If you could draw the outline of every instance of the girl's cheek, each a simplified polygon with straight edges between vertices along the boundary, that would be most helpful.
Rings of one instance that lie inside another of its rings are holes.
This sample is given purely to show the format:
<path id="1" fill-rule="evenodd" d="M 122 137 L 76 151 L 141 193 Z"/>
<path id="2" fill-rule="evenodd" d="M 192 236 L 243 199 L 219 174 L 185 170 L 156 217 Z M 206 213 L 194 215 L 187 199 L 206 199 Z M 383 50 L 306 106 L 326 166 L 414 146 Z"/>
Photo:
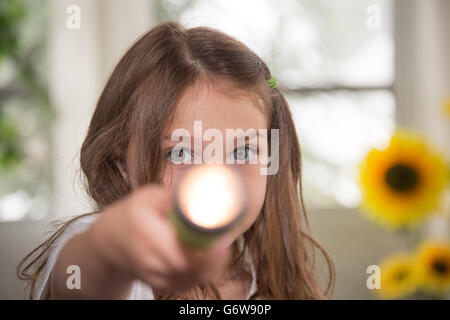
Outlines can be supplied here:
<path id="1" fill-rule="evenodd" d="M 166 190 L 171 193 L 173 192 L 178 182 L 183 175 L 188 169 L 191 166 L 187 165 L 177 165 L 169 163 L 167 163 L 163 171 L 163 185 Z"/>
<path id="2" fill-rule="evenodd" d="M 171 195 L 173 191 L 177 181 L 178 181 L 178 177 L 175 170 L 172 169 L 171 166 L 166 165 L 164 169 L 163 178 L 163 186 Z"/>
<path id="3" fill-rule="evenodd" d="M 262 208 L 264 202 L 266 189 L 267 180 L 267 176 L 260 173 L 260 165 L 247 165 L 243 170 L 248 188 L 248 203 L 247 218 L 249 223 L 253 223 L 259 214 Z"/>

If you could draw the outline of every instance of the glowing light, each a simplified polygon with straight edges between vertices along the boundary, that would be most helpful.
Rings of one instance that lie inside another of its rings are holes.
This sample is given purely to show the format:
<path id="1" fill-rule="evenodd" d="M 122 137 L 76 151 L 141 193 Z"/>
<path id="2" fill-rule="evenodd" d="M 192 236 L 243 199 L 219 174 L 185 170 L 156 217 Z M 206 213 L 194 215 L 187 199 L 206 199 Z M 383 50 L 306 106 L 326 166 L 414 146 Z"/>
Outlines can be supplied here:
<path id="1" fill-rule="evenodd" d="M 234 221 L 244 208 L 245 202 L 245 191 L 239 176 L 234 170 L 224 165 L 203 165 L 195 167 L 186 173 L 182 179 L 178 187 L 177 194 L 179 206 L 184 215 L 192 222 L 197 225 L 204 228 L 220 228 Z"/>

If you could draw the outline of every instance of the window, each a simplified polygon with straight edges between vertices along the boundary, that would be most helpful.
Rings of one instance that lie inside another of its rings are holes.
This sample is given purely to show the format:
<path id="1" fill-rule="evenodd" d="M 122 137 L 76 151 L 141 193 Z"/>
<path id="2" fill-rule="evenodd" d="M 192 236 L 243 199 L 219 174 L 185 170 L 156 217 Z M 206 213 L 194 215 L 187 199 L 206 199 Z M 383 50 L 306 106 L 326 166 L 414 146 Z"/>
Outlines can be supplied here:
<path id="1" fill-rule="evenodd" d="M 47 215 L 50 209 L 49 205 L 51 196 L 50 131 L 50 127 L 54 114 L 48 99 L 45 77 L 46 66 L 44 62 L 45 46 L 47 1 L 19 0 L 10 0 L 0 2 L 0 167 L 0 221 L 9 221 L 25 219 L 39 219 Z"/>
<path id="2" fill-rule="evenodd" d="M 392 12 L 391 3 L 385 0 L 348 0 L 342 1 L 324 0 L 238 1 L 184 0 L 157 0 L 157 16 L 161 22 L 170 19 L 179 21 L 187 27 L 203 25 L 217 28 L 241 40 L 265 60 L 286 95 L 296 122 L 304 160 L 303 181 L 306 204 L 315 208 L 358 207 L 361 198 L 357 182 L 357 166 L 370 148 L 386 143 L 395 126 L 395 101 L 392 90 L 394 77 L 391 17 Z M 372 8 L 378 9 L 380 14 L 380 29 L 370 29 L 366 23 L 373 13 Z"/>
<path id="3" fill-rule="evenodd" d="M 369 148 L 386 142 L 394 127 L 395 101 L 392 91 L 393 73 L 393 46 L 391 22 L 392 4 L 386 0 L 281 0 L 277 2 L 262 0 L 230 1 L 208 0 L 149 0 L 158 21 L 176 20 L 189 27 L 204 25 L 218 28 L 244 42 L 267 62 L 289 102 L 298 130 L 304 161 L 303 179 L 306 204 L 315 208 L 330 207 L 357 207 L 361 197 L 356 182 L 357 165 Z M 0 3 L 0 20 L 2 31 L 0 35 L 0 221 L 39 219 L 49 214 L 53 204 L 52 193 L 52 143 L 51 130 L 55 112 L 49 101 L 47 91 L 47 78 L 48 62 L 45 60 L 51 1 L 9 0 Z M 381 28 L 372 30 L 367 27 L 368 7 L 376 5 L 381 11 Z"/>

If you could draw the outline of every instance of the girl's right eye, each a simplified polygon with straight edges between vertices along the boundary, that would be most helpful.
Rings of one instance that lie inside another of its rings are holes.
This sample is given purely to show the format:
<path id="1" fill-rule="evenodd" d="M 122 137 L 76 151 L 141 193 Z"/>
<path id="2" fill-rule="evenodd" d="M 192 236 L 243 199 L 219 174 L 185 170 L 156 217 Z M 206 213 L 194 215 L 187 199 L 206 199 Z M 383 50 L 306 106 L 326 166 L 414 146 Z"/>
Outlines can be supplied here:
<path id="1" fill-rule="evenodd" d="M 167 154 L 166 157 L 175 164 L 177 165 L 185 163 L 190 164 L 192 159 L 192 155 L 190 151 L 186 148 L 182 147 L 177 147 L 170 149 Z"/>

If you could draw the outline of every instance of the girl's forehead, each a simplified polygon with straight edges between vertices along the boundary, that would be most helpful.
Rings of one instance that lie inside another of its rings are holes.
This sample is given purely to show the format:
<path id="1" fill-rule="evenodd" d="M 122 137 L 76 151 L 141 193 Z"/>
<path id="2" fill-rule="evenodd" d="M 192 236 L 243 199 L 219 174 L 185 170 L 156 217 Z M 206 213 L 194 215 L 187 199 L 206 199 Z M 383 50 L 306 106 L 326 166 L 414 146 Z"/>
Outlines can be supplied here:
<path id="1" fill-rule="evenodd" d="M 224 86 L 216 87 L 214 83 L 200 82 L 191 86 L 183 93 L 177 104 L 171 123 L 168 124 L 167 133 L 180 128 L 188 129 L 189 131 L 193 130 L 195 121 L 201 121 L 204 130 L 211 128 L 222 130 L 229 129 L 247 129 L 251 128 L 258 129 L 263 129 L 267 128 L 267 118 L 250 93 L 243 90 L 227 90 Z"/>

